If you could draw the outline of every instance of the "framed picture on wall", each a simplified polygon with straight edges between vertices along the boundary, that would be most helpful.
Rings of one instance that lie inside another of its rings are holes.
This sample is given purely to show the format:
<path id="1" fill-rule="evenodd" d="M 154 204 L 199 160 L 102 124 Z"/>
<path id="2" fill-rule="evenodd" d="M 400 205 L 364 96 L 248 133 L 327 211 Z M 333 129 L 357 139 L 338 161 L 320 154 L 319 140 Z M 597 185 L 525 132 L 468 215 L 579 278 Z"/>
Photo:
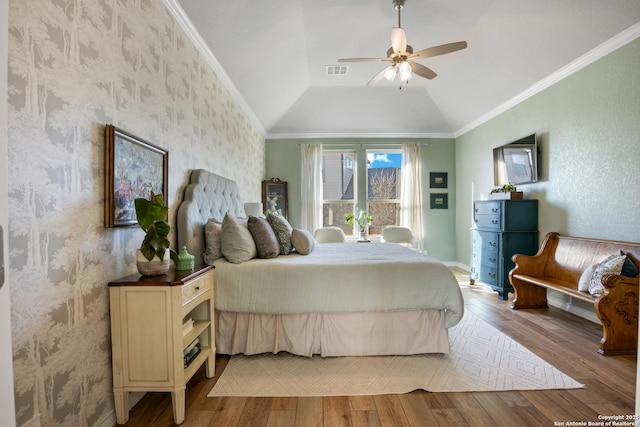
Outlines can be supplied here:
<path id="1" fill-rule="evenodd" d="M 448 185 L 447 180 L 447 173 L 445 172 L 430 172 L 430 188 L 447 188 Z"/>
<path id="2" fill-rule="evenodd" d="M 137 225 L 137 221 L 134 202 L 136 198 L 148 198 L 151 192 L 163 195 L 165 204 L 168 204 L 168 152 L 154 145 L 112 125 L 105 125 L 105 227 L 123 227 Z"/>
<path id="3" fill-rule="evenodd" d="M 430 204 L 431 209 L 448 209 L 448 193 L 431 193 L 430 196 Z"/>
<path id="4" fill-rule="evenodd" d="M 277 213 L 286 218 L 288 217 L 288 197 L 287 182 L 283 181 L 278 178 L 272 178 L 269 180 L 262 181 L 262 198 L 263 208 L 268 212 L 272 212 Z"/>

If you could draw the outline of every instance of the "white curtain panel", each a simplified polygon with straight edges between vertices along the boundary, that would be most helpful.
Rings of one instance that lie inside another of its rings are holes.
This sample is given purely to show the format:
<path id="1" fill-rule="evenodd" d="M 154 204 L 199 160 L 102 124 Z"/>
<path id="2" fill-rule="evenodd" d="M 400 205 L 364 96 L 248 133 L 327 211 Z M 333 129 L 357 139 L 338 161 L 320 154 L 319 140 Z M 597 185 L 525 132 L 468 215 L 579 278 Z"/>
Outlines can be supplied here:
<path id="1" fill-rule="evenodd" d="M 322 144 L 301 144 L 302 161 L 301 192 L 301 227 L 310 231 L 313 233 L 318 228 L 322 227 L 323 201 L 322 172 Z"/>
<path id="2" fill-rule="evenodd" d="M 400 221 L 400 225 L 407 227 L 411 230 L 418 242 L 418 246 L 421 250 L 423 246 L 423 239 L 422 202 L 420 145 L 416 143 L 407 143 L 403 145 L 402 153 L 403 155 L 400 208 L 401 210 Z"/>

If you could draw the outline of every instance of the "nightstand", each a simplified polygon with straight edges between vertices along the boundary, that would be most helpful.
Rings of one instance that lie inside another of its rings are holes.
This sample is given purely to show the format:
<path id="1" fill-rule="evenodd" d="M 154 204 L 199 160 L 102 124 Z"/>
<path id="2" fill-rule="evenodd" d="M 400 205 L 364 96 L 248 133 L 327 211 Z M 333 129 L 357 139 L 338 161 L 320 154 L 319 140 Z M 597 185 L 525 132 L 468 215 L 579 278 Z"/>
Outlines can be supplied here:
<path id="1" fill-rule="evenodd" d="M 193 270 L 179 271 L 172 269 L 165 275 L 149 277 L 136 274 L 109 283 L 113 377 L 113 387 L 117 424 L 124 424 L 129 420 L 128 393 L 134 391 L 171 392 L 175 424 L 181 424 L 185 417 L 185 385 L 198 369 L 205 363 L 207 377 L 212 378 L 215 373 L 214 283 L 212 266 L 200 265 Z M 187 367 L 185 353 L 197 343 L 196 356 L 190 359 Z M 185 322 L 190 327 L 183 333 Z"/>

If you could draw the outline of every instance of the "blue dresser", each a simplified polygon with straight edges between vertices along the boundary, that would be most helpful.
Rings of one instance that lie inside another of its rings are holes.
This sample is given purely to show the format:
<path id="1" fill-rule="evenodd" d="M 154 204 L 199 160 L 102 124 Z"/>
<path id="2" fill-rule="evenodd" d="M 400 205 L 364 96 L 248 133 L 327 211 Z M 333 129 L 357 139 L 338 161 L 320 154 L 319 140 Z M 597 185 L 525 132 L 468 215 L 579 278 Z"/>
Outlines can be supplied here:
<path id="1" fill-rule="evenodd" d="M 531 255 L 537 253 L 539 236 L 538 227 L 538 200 L 532 199 L 522 200 L 499 200 L 473 201 L 473 218 L 474 224 L 471 230 L 471 265 L 470 280 L 472 284 L 477 280 L 489 285 L 494 290 L 498 292 L 498 298 L 502 300 L 508 299 L 508 293 L 514 290 L 509 282 L 508 273 L 515 266 L 511 258 L 516 253 Z"/>

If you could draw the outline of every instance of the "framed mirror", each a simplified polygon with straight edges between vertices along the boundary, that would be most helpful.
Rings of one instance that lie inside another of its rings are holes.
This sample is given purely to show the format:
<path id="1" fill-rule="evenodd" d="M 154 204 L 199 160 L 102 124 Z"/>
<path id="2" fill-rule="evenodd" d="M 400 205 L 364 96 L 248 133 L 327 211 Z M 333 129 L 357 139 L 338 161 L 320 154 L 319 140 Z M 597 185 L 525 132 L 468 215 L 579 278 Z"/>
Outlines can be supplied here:
<path id="1" fill-rule="evenodd" d="M 278 178 L 270 178 L 272 179 L 262 181 L 262 201 L 265 211 L 270 212 L 275 212 L 286 218 L 288 217 L 288 197 L 287 182 L 283 181 Z"/>

